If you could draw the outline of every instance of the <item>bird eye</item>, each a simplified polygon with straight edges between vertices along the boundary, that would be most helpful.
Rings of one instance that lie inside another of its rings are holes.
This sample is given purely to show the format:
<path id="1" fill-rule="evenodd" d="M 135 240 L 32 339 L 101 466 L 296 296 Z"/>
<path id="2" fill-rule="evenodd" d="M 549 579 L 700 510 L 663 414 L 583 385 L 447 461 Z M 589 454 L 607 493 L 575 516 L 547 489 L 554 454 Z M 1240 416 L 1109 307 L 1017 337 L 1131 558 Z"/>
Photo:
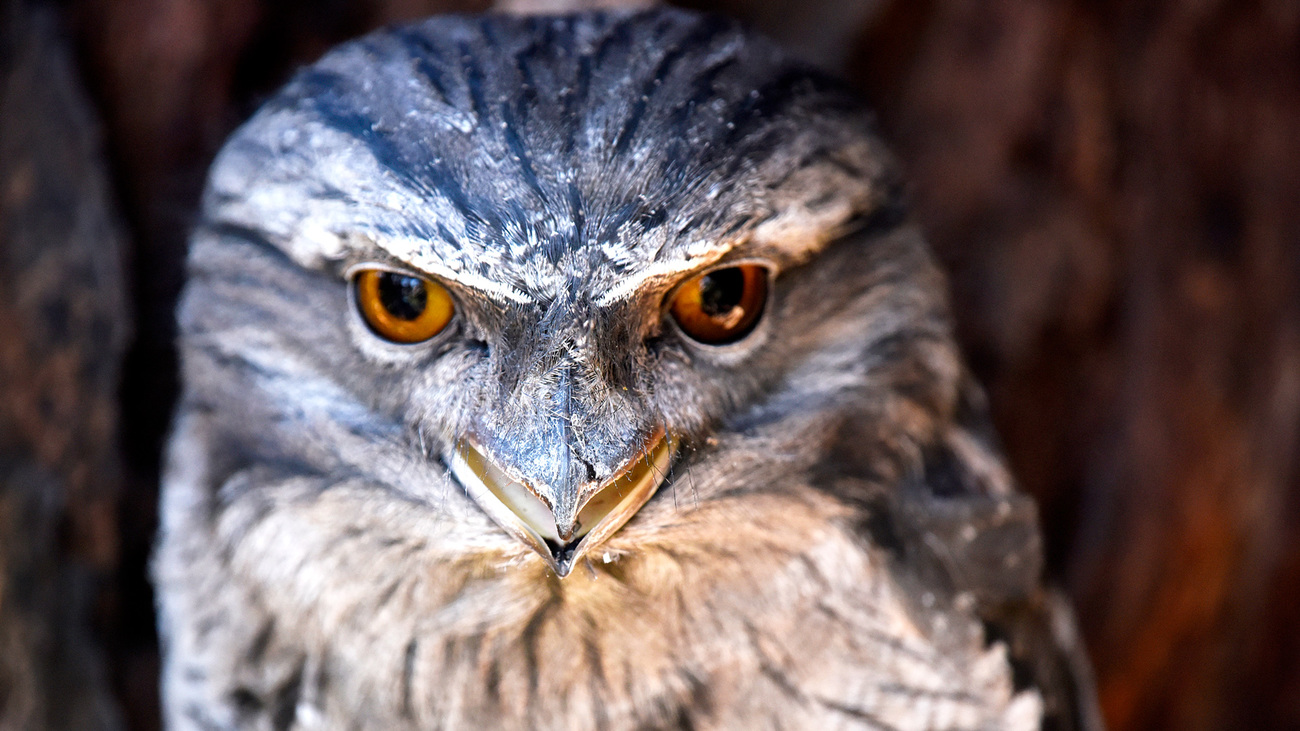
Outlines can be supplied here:
<path id="1" fill-rule="evenodd" d="M 440 284 L 425 278 L 375 269 L 366 269 L 355 275 L 356 302 L 364 319 L 371 330 L 384 339 L 403 344 L 412 344 L 431 339 L 445 328 L 454 315 L 455 305 L 450 293 Z"/>
<path id="2" fill-rule="evenodd" d="M 683 331 L 695 340 L 712 345 L 728 344 L 742 339 L 754 329 L 764 309 L 768 292 L 768 269 L 762 265 L 746 264 L 709 271 L 686 282 L 674 294 L 670 312 Z"/>

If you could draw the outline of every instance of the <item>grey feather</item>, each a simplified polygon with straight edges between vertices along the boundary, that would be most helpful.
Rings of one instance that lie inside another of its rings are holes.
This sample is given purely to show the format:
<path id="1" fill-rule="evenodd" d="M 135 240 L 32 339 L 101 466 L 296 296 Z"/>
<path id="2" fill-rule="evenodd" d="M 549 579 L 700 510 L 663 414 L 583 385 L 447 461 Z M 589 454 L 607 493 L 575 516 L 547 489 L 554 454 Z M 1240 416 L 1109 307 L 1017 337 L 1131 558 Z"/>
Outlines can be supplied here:
<path id="1" fill-rule="evenodd" d="M 898 182 L 866 108 L 842 87 L 726 21 L 675 11 L 548 18 L 441 18 L 372 35 L 338 48 L 304 71 L 232 137 L 213 167 L 180 312 L 185 391 L 170 446 L 156 572 L 166 650 L 165 699 L 172 728 L 723 728 L 1066 729 L 1095 727 L 1086 672 L 1058 629 L 1073 626 L 1040 584 L 1041 544 L 1033 503 L 1015 491 L 987 424 L 986 408 L 953 343 L 942 277 L 901 207 Z M 445 457 L 470 433 L 515 456 L 521 472 L 560 483 L 582 469 L 603 480 L 656 428 L 680 437 L 682 448 L 657 494 L 565 578 L 486 516 L 447 469 Z M 683 278 L 712 264 L 753 260 L 775 271 L 772 296 L 754 333 L 731 346 L 701 346 L 675 327 L 663 304 Z M 366 331 L 349 296 L 348 273 L 371 262 L 440 279 L 459 305 L 454 324 L 425 344 L 396 347 Z"/>

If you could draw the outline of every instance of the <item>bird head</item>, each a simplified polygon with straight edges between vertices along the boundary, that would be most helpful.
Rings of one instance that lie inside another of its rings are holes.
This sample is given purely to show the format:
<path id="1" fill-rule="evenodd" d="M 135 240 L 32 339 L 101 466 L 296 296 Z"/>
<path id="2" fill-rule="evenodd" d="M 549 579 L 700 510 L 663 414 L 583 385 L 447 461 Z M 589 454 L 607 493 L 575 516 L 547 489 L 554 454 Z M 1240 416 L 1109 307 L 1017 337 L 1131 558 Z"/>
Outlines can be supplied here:
<path id="1" fill-rule="evenodd" d="M 194 398 L 220 399 L 241 421 L 227 436 L 263 463 L 288 462 L 355 478 L 411 501 L 448 505 L 450 542 L 518 559 L 535 553 L 561 577 L 613 536 L 717 438 L 753 428 L 780 398 L 810 411 L 870 382 L 871 346 L 906 328 L 945 327 L 931 317 L 941 304 L 905 282 L 934 276 L 918 238 L 899 235 L 898 190 L 866 109 L 840 85 L 724 20 L 677 11 L 556 17 L 439 18 L 346 43 L 303 71 L 232 137 L 213 168 L 191 257 L 192 280 L 182 312 Z M 879 291 L 898 305 L 881 307 Z"/>

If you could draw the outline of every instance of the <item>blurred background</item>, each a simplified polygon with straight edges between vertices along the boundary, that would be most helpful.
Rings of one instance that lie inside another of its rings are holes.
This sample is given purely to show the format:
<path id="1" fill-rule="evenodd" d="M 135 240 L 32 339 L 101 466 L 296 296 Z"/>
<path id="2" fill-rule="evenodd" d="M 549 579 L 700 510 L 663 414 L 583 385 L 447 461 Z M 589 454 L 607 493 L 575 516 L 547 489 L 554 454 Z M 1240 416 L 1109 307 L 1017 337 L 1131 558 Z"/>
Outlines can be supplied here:
<path id="1" fill-rule="evenodd" d="M 908 173 L 916 215 L 950 272 L 960 336 L 976 372 L 987 386 L 1012 468 L 1041 505 L 1051 579 L 1073 596 L 1096 670 L 1102 705 L 1111 729 L 1300 729 L 1300 132 L 1300 3 L 1287 0 L 693 0 L 684 5 L 733 15 L 845 78 L 871 100 Z M 207 166 L 224 137 L 294 70 L 336 43 L 373 28 L 438 12 L 488 10 L 492 3 L 472 0 L 0 0 L 0 729 L 157 728 L 158 652 L 146 566 L 155 524 L 159 454 L 176 388 L 172 314 L 185 243 Z M 546 9 L 585 3 L 517 0 L 509 5 Z"/>

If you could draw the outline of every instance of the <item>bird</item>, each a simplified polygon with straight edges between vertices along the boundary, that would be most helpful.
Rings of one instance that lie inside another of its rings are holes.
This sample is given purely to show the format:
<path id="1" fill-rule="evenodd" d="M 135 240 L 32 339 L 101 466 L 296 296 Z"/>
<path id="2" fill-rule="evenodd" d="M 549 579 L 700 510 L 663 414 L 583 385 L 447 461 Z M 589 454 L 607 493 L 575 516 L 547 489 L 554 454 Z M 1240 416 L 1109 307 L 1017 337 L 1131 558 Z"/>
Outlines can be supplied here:
<path id="1" fill-rule="evenodd" d="M 230 137 L 213 163 L 192 236 L 178 318 L 183 387 L 166 451 L 154 574 L 159 611 L 165 724 L 172 729 L 750 729 L 1099 729 L 1088 668 L 1068 602 L 1043 582 L 1043 541 L 1032 499 L 1017 490 L 991 425 L 987 400 L 957 348 L 944 277 L 906 206 L 906 185 L 866 103 L 841 82 L 724 17 L 661 8 L 548 16 L 442 16 L 378 31 L 339 46 L 299 72 Z"/>

